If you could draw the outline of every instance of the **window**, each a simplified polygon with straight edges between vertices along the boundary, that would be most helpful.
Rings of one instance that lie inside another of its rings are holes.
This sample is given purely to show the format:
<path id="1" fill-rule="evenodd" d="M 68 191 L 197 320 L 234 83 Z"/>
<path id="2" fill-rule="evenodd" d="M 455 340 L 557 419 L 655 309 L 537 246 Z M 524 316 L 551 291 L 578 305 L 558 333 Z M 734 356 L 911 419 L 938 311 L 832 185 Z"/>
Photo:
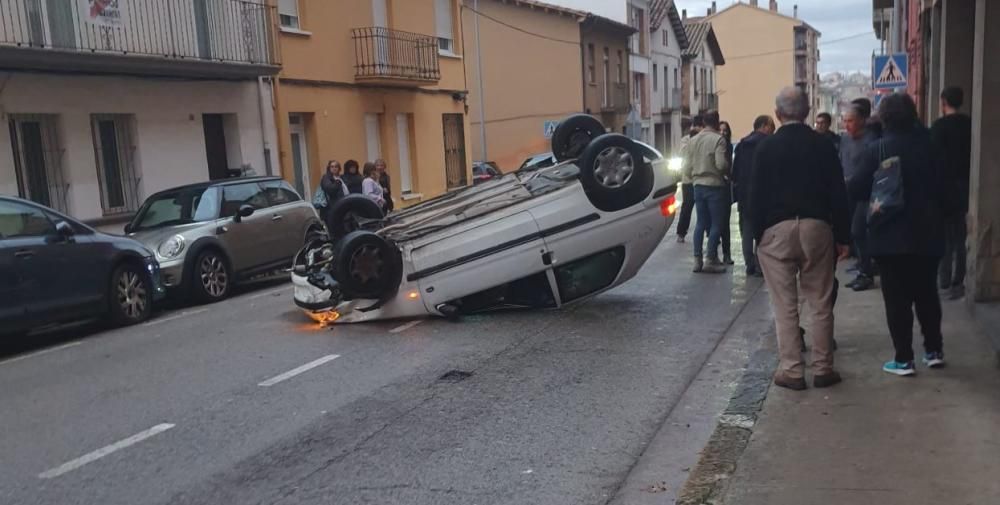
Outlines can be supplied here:
<path id="1" fill-rule="evenodd" d="M 674 88 L 680 88 L 680 84 L 678 74 L 678 69 L 674 67 L 673 72 L 673 76 Z"/>
<path id="2" fill-rule="evenodd" d="M 287 28 L 298 29 L 301 27 L 299 17 L 298 0 L 278 0 L 278 12 L 280 25 Z"/>
<path id="3" fill-rule="evenodd" d="M 287 182 L 280 180 L 272 180 L 261 183 L 270 206 L 277 206 L 300 201 L 301 199 Z"/>
<path id="4" fill-rule="evenodd" d="M 0 202 L 0 239 L 6 239 L 22 237 L 44 237 L 55 233 L 55 227 L 42 210 L 34 207 L 13 202 Z"/>
<path id="5" fill-rule="evenodd" d="M 617 53 L 617 78 L 616 82 L 621 85 L 624 81 L 623 73 L 624 75 L 624 66 L 623 51 L 619 50 Z"/>
<path id="6" fill-rule="evenodd" d="M 641 74 L 635 73 L 633 80 L 633 97 L 636 102 L 640 101 L 642 93 L 641 91 L 642 85 L 642 78 Z"/>
<path id="7" fill-rule="evenodd" d="M 157 194 L 148 199 L 131 224 L 131 230 L 136 231 L 208 221 L 216 219 L 219 209 L 219 191 L 217 187 L 194 188 L 174 190 Z"/>
<path id="8" fill-rule="evenodd" d="M 396 119 L 396 125 L 398 145 L 400 182 L 402 194 L 409 193 L 413 191 L 411 162 L 412 160 L 411 153 L 410 124 L 413 117 L 409 114 L 397 114 Z"/>
<path id="9" fill-rule="evenodd" d="M 603 96 L 603 106 L 608 107 L 611 103 L 610 61 L 610 51 L 608 47 L 604 47 L 603 62 L 603 70 L 602 74 L 603 78 L 603 87 L 604 91 Z"/>
<path id="10" fill-rule="evenodd" d="M 380 135 L 380 114 L 369 113 L 365 115 L 366 142 L 367 148 L 367 156 L 369 160 L 376 160 L 381 158 Z"/>
<path id="11" fill-rule="evenodd" d="M 624 247 L 618 247 L 613 249 L 595 254 L 566 264 L 555 269 L 555 274 L 562 303 L 566 303 L 594 293 L 611 285 L 617 277 L 624 263 L 625 253 Z"/>
<path id="12" fill-rule="evenodd" d="M 435 0 L 435 6 L 437 35 L 439 43 L 439 52 L 450 55 L 454 55 L 454 26 L 451 0 Z"/>
<path id="13" fill-rule="evenodd" d="M 658 66 L 657 64 L 653 64 L 653 69 L 652 73 L 653 79 L 653 90 L 654 92 L 658 91 L 658 85 L 659 81 L 658 76 Z"/>
<path id="14" fill-rule="evenodd" d="M 596 83 L 596 74 L 595 61 L 596 57 L 595 52 L 595 48 L 593 44 L 588 44 L 588 64 L 587 68 L 588 76 L 588 82 L 592 84 Z"/>
<path id="15" fill-rule="evenodd" d="M 662 32 L 663 46 L 668 47 L 669 47 L 669 34 L 668 30 L 664 29 Z"/>
<path id="16" fill-rule="evenodd" d="M 135 148 L 133 138 L 134 116 L 122 114 L 98 114 L 92 116 L 92 129 L 104 215 L 112 215 L 130 212 L 138 209 L 140 200 L 138 171 L 135 165 Z"/>
<path id="17" fill-rule="evenodd" d="M 67 212 L 67 191 L 68 185 L 64 179 L 61 161 L 64 149 L 60 146 L 56 124 L 58 116 L 43 114 L 11 114 L 9 122 L 10 134 L 15 172 L 19 196 L 63 212 Z"/>
<path id="18" fill-rule="evenodd" d="M 270 206 L 269 202 L 260 185 L 255 183 L 240 184 L 228 185 L 223 187 L 223 202 L 220 214 L 220 217 L 234 217 L 242 205 L 248 204 L 252 206 L 256 209 L 262 209 Z"/>

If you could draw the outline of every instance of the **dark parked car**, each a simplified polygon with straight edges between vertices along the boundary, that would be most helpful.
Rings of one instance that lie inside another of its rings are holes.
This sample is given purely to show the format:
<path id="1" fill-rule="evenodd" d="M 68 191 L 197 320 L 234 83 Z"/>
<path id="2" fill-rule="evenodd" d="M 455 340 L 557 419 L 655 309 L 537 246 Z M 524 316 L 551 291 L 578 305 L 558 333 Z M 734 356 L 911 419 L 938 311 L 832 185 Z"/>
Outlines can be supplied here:
<path id="1" fill-rule="evenodd" d="M 120 326 L 142 322 L 150 316 L 153 303 L 165 294 L 160 279 L 159 265 L 152 252 L 133 239 L 102 233 L 44 206 L 18 198 L 0 196 L 0 333 L 22 333 L 47 325 L 104 316 L 109 323 Z"/>
<path id="2" fill-rule="evenodd" d="M 476 185 L 491 180 L 497 179 L 502 177 L 503 173 L 495 162 L 474 162 L 473 167 L 473 184 Z"/>
<path id="3" fill-rule="evenodd" d="M 519 168 L 518 171 L 531 171 L 556 165 L 558 162 L 553 153 L 549 152 L 532 156 L 525 160 Z"/>

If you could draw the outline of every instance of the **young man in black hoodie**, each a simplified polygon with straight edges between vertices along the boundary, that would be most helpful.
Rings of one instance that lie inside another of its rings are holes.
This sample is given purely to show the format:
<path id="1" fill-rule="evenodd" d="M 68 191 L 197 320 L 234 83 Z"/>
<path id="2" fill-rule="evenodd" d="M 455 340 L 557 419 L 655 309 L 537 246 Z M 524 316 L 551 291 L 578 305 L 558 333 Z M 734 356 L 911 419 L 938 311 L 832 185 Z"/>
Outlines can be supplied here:
<path id="1" fill-rule="evenodd" d="M 756 149 L 760 142 L 768 136 L 773 134 L 776 128 L 775 122 L 770 116 L 762 115 L 756 118 L 753 125 L 754 131 L 739 141 L 735 150 L 735 156 L 733 164 L 732 176 L 739 215 L 739 223 L 742 245 L 742 251 L 746 266 L 747 276 L 763 276 L 756 259 L 754 238 L 749 215 L 749 193 L 753 160 Z"/>
<path id="2" fill-rule="evenodd" d="M 958 111 L 965 101 L 962 89 L 957 87 L 949 87 L 941 92 L 941 108 L 943 116 L 934 122 L 931 131 L 931 137 L 939 155 L 938 166 L 948 185 L 947 189 L 958 206 L 948 215 L 943 216 L 945 224 L 945 254 L 939 266 L 939 287 L 947 292 L 948 298 L 954 300 L 964 296 L 964 282 L 966 271 L 966 241 L 967 235 L 966 216 L 968 212 L 971 145 L 971 117 Z"/>

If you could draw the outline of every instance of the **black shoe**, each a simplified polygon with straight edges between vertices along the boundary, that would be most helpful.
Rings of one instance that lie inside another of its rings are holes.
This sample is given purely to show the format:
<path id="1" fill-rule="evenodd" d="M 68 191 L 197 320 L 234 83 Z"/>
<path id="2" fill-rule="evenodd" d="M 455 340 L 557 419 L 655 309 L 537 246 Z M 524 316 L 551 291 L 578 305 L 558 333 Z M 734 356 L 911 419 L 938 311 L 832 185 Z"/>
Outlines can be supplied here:
<path id="1" fill-rule="evenodd" d="M 834 370 L 829 373 L 824 375 L 818 375 L 814 377 L 814 388 L 826 388 L 842 382 L 842 378 L 840 374 Z"/>
<path id="2" fill-rule="evenodd" d="M 723 263 L 726 265 L 734 265 L 735 263 L 731 256 L 729 255 L 724 255 Z"/>
<path id="3" fill-rule="evenodd" d="M 859 275 L 857 279 L 853 283 L 852 287 L 850 288 L 857 292 L 864 291 L 874 288 L 874 282 L 872 278 L 864 275 Z"/>

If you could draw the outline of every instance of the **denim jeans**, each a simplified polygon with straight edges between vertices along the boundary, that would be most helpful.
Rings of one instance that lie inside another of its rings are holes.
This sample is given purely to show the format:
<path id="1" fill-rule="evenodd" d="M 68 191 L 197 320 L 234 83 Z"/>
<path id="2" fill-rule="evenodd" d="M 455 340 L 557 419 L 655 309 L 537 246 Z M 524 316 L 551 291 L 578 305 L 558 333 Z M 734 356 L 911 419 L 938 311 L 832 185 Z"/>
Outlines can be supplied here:
<path id="1" fill-rule="evenodd" d="M 697 213 L 697 221 L 695 229 L 694 248 L 694 256 L 699 257 L 703 256 L 704 237 L 707 227 L 708 231 L 708 247 L 710 255 L 714 258 L 717 254 L 721 238 L 722 224 L 726 206 L 729 200 L 725 195 L 726 187 L 722 186 L 716 186 L 694 185 L 695 206 Z"/>

